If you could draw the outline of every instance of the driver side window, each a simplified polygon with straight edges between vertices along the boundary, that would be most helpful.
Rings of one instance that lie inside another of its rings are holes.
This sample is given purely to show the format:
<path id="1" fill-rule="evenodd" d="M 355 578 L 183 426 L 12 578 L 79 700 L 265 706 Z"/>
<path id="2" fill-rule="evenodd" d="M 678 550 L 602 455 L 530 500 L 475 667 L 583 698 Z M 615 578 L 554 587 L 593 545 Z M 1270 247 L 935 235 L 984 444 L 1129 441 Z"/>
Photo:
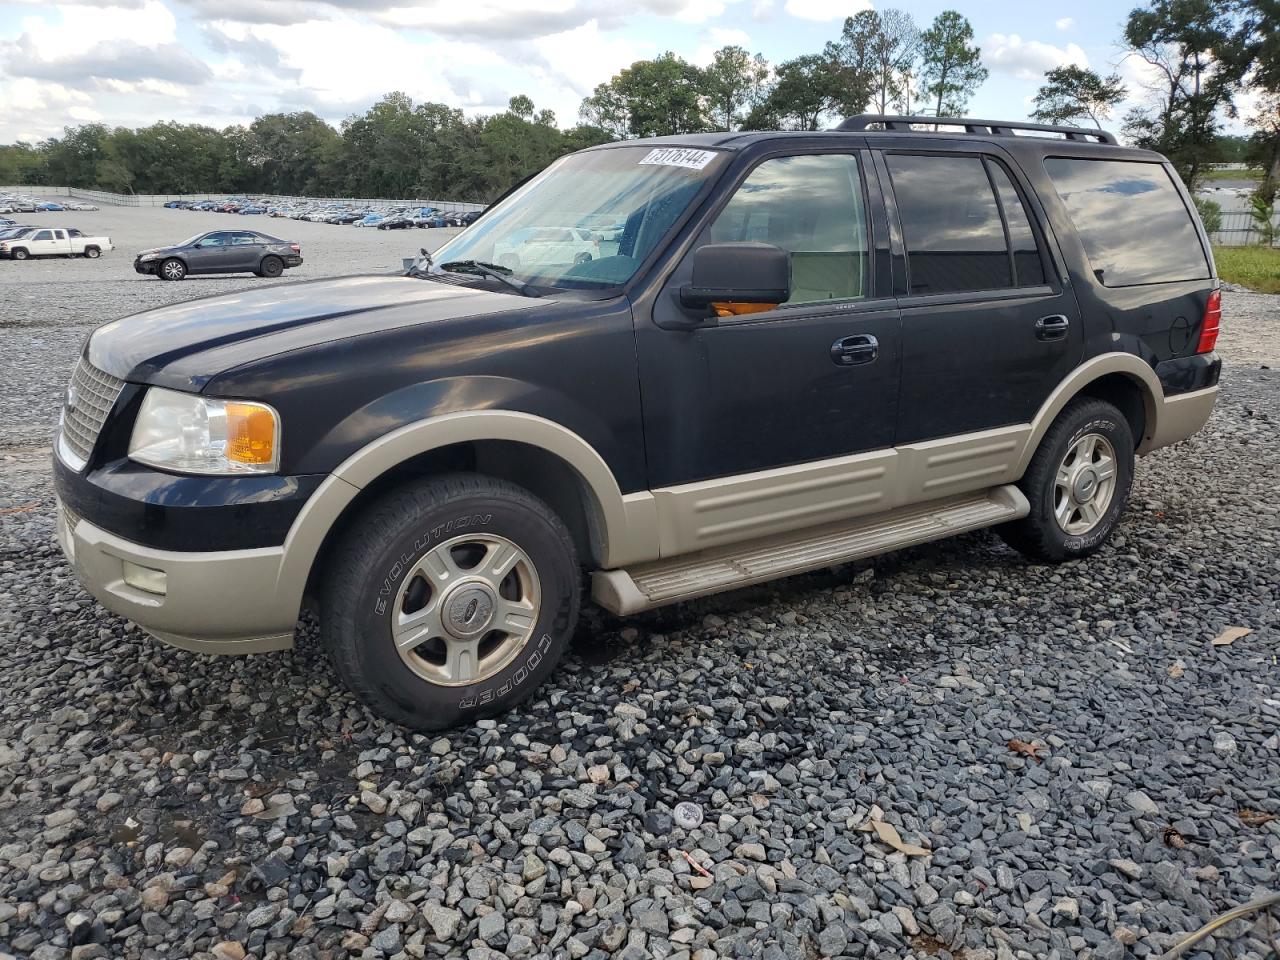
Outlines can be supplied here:
<path id="1" fill-rule="evenodd" d="M 786 304 L 791 305 L 866 298 L 869 273 L 868 230 L 859 165 L 856 156 L 843 153 L 774 158 L 763 162 L 751 172 L 710 227 L 706 240 L 713 243 L 747 241 L 770 243 L 791 254 L 791 297 Z"/>

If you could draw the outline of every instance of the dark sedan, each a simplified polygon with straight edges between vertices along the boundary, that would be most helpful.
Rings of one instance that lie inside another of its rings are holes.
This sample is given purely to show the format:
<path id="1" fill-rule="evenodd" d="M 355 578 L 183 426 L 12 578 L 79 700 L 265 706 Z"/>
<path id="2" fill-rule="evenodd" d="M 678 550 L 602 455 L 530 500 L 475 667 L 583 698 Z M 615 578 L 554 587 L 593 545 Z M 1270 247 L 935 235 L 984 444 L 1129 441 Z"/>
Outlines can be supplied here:
<path id="1" fill-rule="evenodd" d="M 262 277 L 278 278 L 285 269 L 301 265 L 303 261 L 300 245 L 254 231 L 213 231 L 197 235 L 177 245 L 144 251 L 135 257 L 134 266 L 137 273 L 154 275 L 166 280 L 181 280 L 188 275 L 250 272 Z"/>

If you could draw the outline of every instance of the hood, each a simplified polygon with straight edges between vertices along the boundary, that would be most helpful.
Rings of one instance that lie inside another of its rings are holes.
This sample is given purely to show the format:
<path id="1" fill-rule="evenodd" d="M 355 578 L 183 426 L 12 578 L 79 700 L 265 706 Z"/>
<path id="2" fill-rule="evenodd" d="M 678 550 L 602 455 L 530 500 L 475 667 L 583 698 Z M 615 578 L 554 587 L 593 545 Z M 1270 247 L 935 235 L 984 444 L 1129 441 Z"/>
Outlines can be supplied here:
<path id="1" fill-rule="evenodd" d="M 96 328 L 85 349 L 92 366 L 123 380 L 198 391 L 212 378 L 231 368 L 291 350 L 395 328 L 531 308 L 540 302 L 529 298 L 429 280 L 387 275 L 359 276 L 272 285 L 188 301 L 125 317 Z"/>

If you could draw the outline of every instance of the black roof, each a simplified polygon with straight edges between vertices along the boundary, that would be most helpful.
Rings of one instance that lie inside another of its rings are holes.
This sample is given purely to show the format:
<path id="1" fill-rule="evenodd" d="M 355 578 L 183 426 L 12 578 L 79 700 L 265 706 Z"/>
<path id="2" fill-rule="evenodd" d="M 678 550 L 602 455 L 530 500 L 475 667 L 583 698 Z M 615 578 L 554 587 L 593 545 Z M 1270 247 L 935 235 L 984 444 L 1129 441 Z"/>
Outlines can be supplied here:
<path id="1" fill-rule="evenodd" d="M 629 146 L 674 146 L 737 151 L 768 141 L 794 138 L 871 141 L 908 136 L 959 142 L 986 141 L 1014 148 L 1028 148 L 1042 152 L 1055 151 L 1091 153 L 1095 151 L 1121 152 L 1159 159 L 1159 155 L 1150 151 L 1120 145 L 1113 134 L 1096 129 L 1038 124 L 1020 121 L 998 121 L 969 118 L 945 118 L 869 114 L 847 118 L 834 129 L 819 131 L 728 131 L 687 134 L 619 141 L 590 149 L 605 149 Z"/>

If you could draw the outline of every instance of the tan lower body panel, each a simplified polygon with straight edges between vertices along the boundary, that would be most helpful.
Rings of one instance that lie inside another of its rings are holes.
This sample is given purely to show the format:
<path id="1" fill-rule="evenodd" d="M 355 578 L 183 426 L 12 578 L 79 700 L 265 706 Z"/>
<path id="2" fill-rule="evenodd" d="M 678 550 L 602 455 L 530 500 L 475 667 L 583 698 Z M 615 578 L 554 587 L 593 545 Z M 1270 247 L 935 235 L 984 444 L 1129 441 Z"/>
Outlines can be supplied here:
<path id="1" fill-rule="evenodd" d="M 711 549 L 676 558 L 641 565 L 628 569 L 594 572 L 591 591 L 596 602 L 616 614 L 623 615 L 879 554 L 1024 517 L 1029 511 L 1028 501 L 1015 486 L 997 486 L 984 491 L 950 497 L 874 515 Z"/>

